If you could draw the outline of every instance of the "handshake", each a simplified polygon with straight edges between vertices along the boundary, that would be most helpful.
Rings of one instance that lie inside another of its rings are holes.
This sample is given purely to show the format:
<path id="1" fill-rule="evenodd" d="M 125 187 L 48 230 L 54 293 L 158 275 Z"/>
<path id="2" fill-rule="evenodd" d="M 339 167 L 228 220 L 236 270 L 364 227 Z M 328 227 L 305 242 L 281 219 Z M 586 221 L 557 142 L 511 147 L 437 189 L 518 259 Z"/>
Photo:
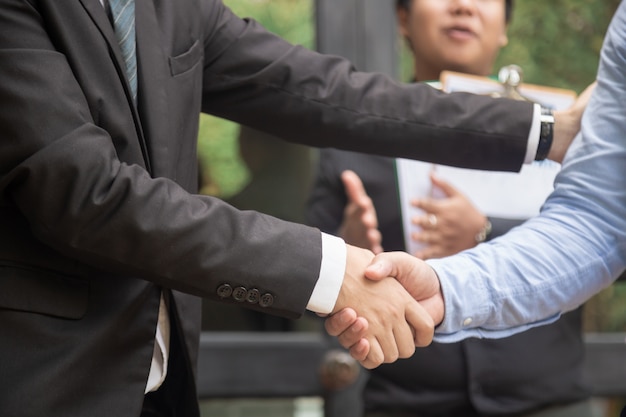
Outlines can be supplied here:
<path id="1" fill-rule="evenodd" d="M 371 369 L 383 363 L 391 363 L 400 358 L 407 358 L 413 355 L 416 347 L 428 346 L 433 340 L 435 326 L 442 321 L 444 313 L 444 305 L 438 277 L 432 268 L 419 259 L 402 252 L 381 253 L 375 256 L 369 251 L 348 245 L 346 270 L 343 283 L 333 313 L 326 319 L 325 328 L 330 335 L 338 337 L 339 342 L 357 360 L 366 368 Z"/>

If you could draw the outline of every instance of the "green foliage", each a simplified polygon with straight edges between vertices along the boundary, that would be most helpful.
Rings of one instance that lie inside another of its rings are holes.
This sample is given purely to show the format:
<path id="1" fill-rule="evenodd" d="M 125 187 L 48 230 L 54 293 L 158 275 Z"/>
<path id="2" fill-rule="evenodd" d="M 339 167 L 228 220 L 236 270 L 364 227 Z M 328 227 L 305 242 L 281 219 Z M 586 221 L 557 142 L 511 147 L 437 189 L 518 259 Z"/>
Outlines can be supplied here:
<path id="1" fill-rule="evenodd" d="M 595 332 L 626 332 L 626 282 L 618 281 L 618 282 L 602 291 L 585 304 L 584 326 L 585 330 Z"/>
<path id="2" fill-rule="evenodd" d="M 258 21 L 268 30 L 279 35 L 290 42 L 312 48 L 315 40 L 314 25 L 313 0 L 224 0 L 224 3 L 236 14 L 242 17 L 251 17 Z"/>
<path id="3" fill-rule="evenodd" d="M 516 3 L 509 31 L 509 45 L 502 50 L 497 62 L 497 67 L 509 64 L 518 64 L 523 68 L 526 82 L 571 89 L 580 92 L 595 79 L 602 42 L 611 17 L 619 4 L 619 0 L 552 0 L 548 2 L 518 1 Z"/>
<path id="4" fill-rule="evenodd" d="M 198 143 L 198 152 L 200 161 L 202 165 L 202 185 L 201 193 L 226 198 L 238 191 L 248 180 L 248 172 L 240 160 L 238 153 L 237 137 L 238 125 L 234 123 L 209 115 L 202 114 L 200 120 Z"/>
<path id="5" fill-rule="evenodd" d="M 215 195 L 226 199 L 237 193 L 249 180 L 249 174 L 238 153 L 237 136 L 238 126 L 231 122 L 207 115 L 201 115 L 198 150 L 203 167 L 204 186 L 202 192 L 206 194 Z M 262 24 L 266 28 L 293 43 L 298 44 L 311 48 L 314 42 L 313 0 L 224 0 L 225 4 L 241 17 L 247 17 L 251 16 Z"/>

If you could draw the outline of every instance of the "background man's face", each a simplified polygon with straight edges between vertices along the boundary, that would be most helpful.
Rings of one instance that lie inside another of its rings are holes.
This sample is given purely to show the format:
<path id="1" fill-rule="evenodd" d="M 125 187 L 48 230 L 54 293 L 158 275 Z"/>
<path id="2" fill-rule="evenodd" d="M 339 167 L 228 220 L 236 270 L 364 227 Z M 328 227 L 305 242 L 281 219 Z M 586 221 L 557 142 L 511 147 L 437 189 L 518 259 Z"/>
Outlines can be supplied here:
<path id="1" fill-rule="evenodd" d="M 505 0 L 412 0 L 408 11 L 400 8 L 398 13 L 400 29 L 403 36 L 408 39 L 416 59 L 418 77 L 438 75 L 442 70 L 452 70 L 480 75 L 488 75 L 492 73 L 492 67 L 500 48 L 506 45 L 508 41 L 506 33 L 507 26 L 505 20 Z"/>

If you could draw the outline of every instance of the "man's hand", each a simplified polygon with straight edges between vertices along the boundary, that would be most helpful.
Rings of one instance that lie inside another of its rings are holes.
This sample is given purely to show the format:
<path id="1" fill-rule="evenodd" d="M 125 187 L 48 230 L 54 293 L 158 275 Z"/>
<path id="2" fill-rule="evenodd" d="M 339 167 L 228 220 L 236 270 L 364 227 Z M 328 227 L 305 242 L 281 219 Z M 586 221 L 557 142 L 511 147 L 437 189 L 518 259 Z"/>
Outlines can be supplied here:
<path id="1" fill-rule="evenodd" d="M 412 223 L 422 229 L 411 234 L 413 239 L 424 244 L 423 248 L 413 255 L 421 259 L 439 258 L 452 255 L 466 249 L 472 248 L 477 244 L 476 237 L 485 226 L 487 219 L 469 200 L 466 196 L 444 180 L 438 178 L 435 174 L 431 174 L 431 183 L 443 194 L 443 198 L 424 198 L 413 201 L 411 205 L 424 211 L 424 213 L 412 219 Z"/>
<path id="2" fill-rule="evenodd" d="M 368 339 L 366 339 L 369 324 L 366 319 L 359 317 L 354 309 L 350 308 L 346 308 L 330 316 L 325 322 L 325 326 L 326 330 L 329 335 L 338 337 L 339 343 L 344 347 L 349 350 L 351 356 L 358 361 L 362 362 L 366 359 L 370 349 L 370 345 Z"/>
<path id="3" fill-rule="evenodd" d="M 424 262 L 404 252 L 390 252 L 377 255 L 365 272 L 368 279 L 385 282 L 390 276 L 395 277 L 420 304 L 430 316 L 434 323 L 439 324 L 443 320 L 445 307 L 438 278 L 435 272 Z M 363 338 L 369 325 L 369 318 L 348 309 L 346 309 L 328 317 L 325 325 L 329 334 L 338 337 L 339 342 L 344 348 L 349 349 L 352 356 L 363 363 L 369 364 L 380 353 L 372 352 L 373 342 L 372 338 Z M 433 335 L 431 328 L 414 326 L 416 342 L 416 346 L 425 346 L 429 344 Z M 428 341 L 428 343 L 417 344 L 418 338 L 421 342 Z M 420 336 L 421 331 L 427 332 Z"/>
<path id="4" fill-rule="evenodd" d="M 375 253 L 379 253 L 383 250 L 381 245 L 382 237 L 378 227 L 377 217 L 375 209 L 371 199 L 367 194 L 361 180 L 355 172 L 347 170 L 343 172 L 341 178 L 345 187 L 348 203 L 345 208 L 343 220 L 339 230 L 339 234 L 344 240 L 348 244 L 368 249 Z"/>
<path id="5" fill-rule="evenodd" d="M 386 277 L 395 277 L 398 281 L 408 292 L 416 300 L 423 306 L 430 315 L 436 326 L 443 321 L 445 307 L 438 276 L 432 268 L 423 261 L 404 252 L 388 252 L 377 255 L 365 271 L 366 277 L 371 280 L 376 280 L 387 279 Z"/>
<path id="6" fill-rule="evenodd" d="M 350 337 L 350 332 L 339 339 L 343 347 L 352 348 L 356 343 L 369 344 L 369 351 L 366 356 L 355 356 L 359 349 L 351 349 L 351 353 L 365 368 L 372 368 L 384 363 L 394 362 L 399 358 L 407 358 L 414 354 L 415 346 L 424 346 L 431 343 L 434 332 L 434 323 L 428 312 L 393 278 L 375 276 L 375 280 L 365 279 L 364 271 L 373 258 L 373 254 L 369 251 L 347 245 L 347 265 L 343 283 L 333 313 L 338 312 L 347 307 L 354 309 L 359 317 L 367 321 L 365 336 L 366 342 L 361 342 L 361 337 Z M 332 331 L 335 327 L 342 328 L 341 323 L 327 326 L 330 334 L 335 336 L 340 335 Z M 346 316 L 336 315 L 327 320 L 332 321 L 336 318 Z M 353 329 L 352 334 L 359 335 L 363 333 Z M 353 342 L 348 345 L 344 344 L 346 339 Z"/>
<path id="7" fill-rule="evenodd" d="M 561 163 L 571 143 L 580 130 L 581 124 L 581 119 L 590 97 L 596 85 L 596 81 L 585 89 L 579 96 L 573 105 L 569 109 L 561 111 L 554 111 L 553 113 L 555 120 L 553 142 L 547 158 L 560 163 Z"/>

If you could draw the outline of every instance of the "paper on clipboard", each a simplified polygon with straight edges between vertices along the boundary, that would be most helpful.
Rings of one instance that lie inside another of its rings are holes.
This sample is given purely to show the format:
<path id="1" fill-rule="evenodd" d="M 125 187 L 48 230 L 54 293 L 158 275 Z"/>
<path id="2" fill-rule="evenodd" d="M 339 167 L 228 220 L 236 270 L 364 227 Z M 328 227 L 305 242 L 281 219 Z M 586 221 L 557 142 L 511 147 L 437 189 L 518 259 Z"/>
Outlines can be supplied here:
<path id="1" fill-rule="evenodd" d="M 560 164 L 550 161 L 543 161 L 525 165 L 519 173 L 484 171 L 458 168 L 405 159 L 397 159 L 396 164 L 405 243 L 408 252 L 412 254 L 422 248 L 423 244 L 413 241 L 411 234 L 420 229 L 411 222 L 412 217 L 423 213 L 410 204 L 413 199 L 436 195 L 438 190 L 433 190 L 429 174 L 434 170 L 439 178 L 444 179 L 466 195 L 475 206 L 487 216 L 514 219 L 526 219 L 538 214 L 541 206 L 553 189 L 554 179 L 560 169 Z M 483 77 L 447 72 L 442 74 L 442 88 L 446 91 L 457 91 L 474 92 L 480 94 L 489 94 L 501 85 L 495 81 Z M 528 98 L 538 102 L 545 106 L 560 109 L 570 107 L 577 95 L 571 91 L 531 85 L 522 85 L 519 90 Z"/>

